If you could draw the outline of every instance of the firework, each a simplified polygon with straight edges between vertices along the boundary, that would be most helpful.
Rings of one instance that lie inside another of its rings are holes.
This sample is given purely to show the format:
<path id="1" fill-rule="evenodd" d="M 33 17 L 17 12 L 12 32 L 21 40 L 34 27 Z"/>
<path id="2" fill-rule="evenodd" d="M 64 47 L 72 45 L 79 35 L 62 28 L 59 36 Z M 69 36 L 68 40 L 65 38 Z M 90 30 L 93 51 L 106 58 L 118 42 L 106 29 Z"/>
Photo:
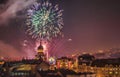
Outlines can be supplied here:
<path id="1" fill-rule="evenodd" d="M 63 10 L 59 9 L 58 5 L 53 6 L 52 3 L 51 3 L 48 1 L 44 1 L 40 3 L 38 2 L 37 2 L 30 7 L 27 11 L 27 18 L 26 22 L 28 29 L 27 28 L 27 33 L 33 37 L 31 38 L 34 38 L 40 40 L 52 40 L 50 39 L 55 38 L 62 35 L 61 30 L 64 24 L 63 25 L 63 21 L 62 14 Z"/>

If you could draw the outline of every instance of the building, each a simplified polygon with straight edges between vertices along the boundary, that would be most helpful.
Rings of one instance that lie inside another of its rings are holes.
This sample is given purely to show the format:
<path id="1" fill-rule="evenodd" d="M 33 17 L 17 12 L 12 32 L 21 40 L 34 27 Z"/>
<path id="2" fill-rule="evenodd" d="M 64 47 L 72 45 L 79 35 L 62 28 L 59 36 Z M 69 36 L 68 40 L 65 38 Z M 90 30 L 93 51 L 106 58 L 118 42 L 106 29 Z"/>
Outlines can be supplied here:
<path id="1" fill-rule="evenodd" d="M 37 50 L 37 54 L 35 56 L 37 60 L 41 60 L 46 61 L 47 60 L 46 55 L 44 52 L 44 49 L 42 45 L 40 45 Z"/>
<path id="2" fill-rule="evenodd" d="M 56 64 L 56 66 L 59 70 L 59 68 L 70 69 L 74 66 L 72 66 L 73 64 L 74 63 L 72 58 L 62 57 L 60 58 L 58 58 Z"/>
<path id="3" fill-rule="evenodd" d="M 96 74 L 98 75 L 96 76 L 109 77 L 120 77 L 120 59 L 118 58 L 116 59 L 98 59 L 94 61 L 93 61 L 91 66 Z"/>
<path id="4" fill-rule="evenodd" d="M 96 77 L 119 77 L 120 75 L 120 59 L 97 59 L 93 61 L 92 62 L 90 65 L 84 64 L 86 63 L 83 63 L 79 65 L 78 66 L 78 70 L 79 68 L 78 72 L 82 72 L 80 73 L 85 72 L 91 72 L 96 74 Z"/>
<path id="5" fill-rule="evenodd" d="M 95 60 L 95 57 L 92 55 L 88 54 L 85 54 L 78 56 L 78 64 L 80 65 L 84 64 L 88 65 L 92 65 L 90 64 L 94 61 L 92 60 Z"/>

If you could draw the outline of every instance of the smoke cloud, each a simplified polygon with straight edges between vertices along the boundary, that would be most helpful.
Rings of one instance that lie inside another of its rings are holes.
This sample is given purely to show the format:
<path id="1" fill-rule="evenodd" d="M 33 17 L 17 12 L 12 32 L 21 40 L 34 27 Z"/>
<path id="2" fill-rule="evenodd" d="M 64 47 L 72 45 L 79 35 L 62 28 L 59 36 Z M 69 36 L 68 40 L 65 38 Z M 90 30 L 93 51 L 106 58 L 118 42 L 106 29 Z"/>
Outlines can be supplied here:
<path id="1" fill-rule="evenodd" d="M 2 57 L 9 58 L 14 59 L 18 58 L 19 59 L 25 56 L 26 55 L 22 55 L 24 54 L 22 53 L 14 47 L 9 44 L 6 43 L 0 40 L 0 57 Z M 9 57 L 7 57 L 7 56 L 8 56 Z"/>
<path id="2" fill-rule="evenodd" d="M 24 9 L 25 9 L 36 1 L 35 0 L 10 0 L 5 5 L 2 5 L 3 8 L 2 9 L 0 9 L 0 24 L 3 24 L 6 23 L 7 21 L 9 21 L 10 18 L 13 18 L 16 17 L 18 15 L 16 13 Z M 6 10 L 4 10 L 7 5 L 7 7 Z M 4 10 L 4 11 L 3 10 Z M 2 12 L 2 13 L 1 13 Z"/>

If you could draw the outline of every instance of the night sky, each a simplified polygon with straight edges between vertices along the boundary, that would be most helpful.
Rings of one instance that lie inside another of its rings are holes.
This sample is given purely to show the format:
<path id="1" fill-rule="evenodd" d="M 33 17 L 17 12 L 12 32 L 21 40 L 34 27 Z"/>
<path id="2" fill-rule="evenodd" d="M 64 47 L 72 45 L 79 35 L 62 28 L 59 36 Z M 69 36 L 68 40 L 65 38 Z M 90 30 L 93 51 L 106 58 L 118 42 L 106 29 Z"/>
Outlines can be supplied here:
<path id="1" fill-rule="evenodd" d="M 59 4 L 60 8 L 65 10 L 64 11 L 63 14 L 64 22 L 65 26 L 64 24 L 63 32 L 65 36 L 62 40 L 63 41 L 60 41 L 56 44 L 60 47 L 56 47 L 55 51 L 51 51 L 54 52 L 54 55 L 58 56 L 75 53 L 87 52 L 97 52 L 97 50 L 102 49 L 107 49 L 113 47 L 119 47 L 120 45 L 120 4 L 119 0 L 52 0 L 50 1 L 54 4 Z M 31 50 L 34 50 L 34 40 L 26 34 L 25 33 L 25 11 L 24 9 L 29 6 L 32 2 L 32 0 L 27 0 L 29 1 L 23 0 L 0 0 L 0 55 L 3 56 L 10 56 L 14 57 L 18 56 L 30 56 L 34 54 L 35 53 Z M 28 45 L 31 45 L 27 47 L 23 47 L 26 42 L 25 40 L 27 40 Z M 16 5 L 15 3 L 18 3 L 19 1 L 21 6 Z M 31 48 L 32 46 L 33 48 L 33 49 Z M 13 7 L 16 6 L 18 7 Z M 28 6 L 27 4 L 28 2 Z"/>

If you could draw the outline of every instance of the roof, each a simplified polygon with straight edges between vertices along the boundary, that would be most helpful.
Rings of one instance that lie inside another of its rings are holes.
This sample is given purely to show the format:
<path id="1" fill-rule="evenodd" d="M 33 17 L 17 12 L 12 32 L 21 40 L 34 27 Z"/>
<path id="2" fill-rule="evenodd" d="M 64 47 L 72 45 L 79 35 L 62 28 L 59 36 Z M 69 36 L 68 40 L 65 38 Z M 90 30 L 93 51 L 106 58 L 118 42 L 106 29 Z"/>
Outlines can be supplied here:
<path id="1" fill-rule="evenodd" d="M 71 58 L 66 57 L 62 57 L 57 59 L 58 60 L 65 59 L 70 60 L 74 60 Z"/>
<path id="2" fill-rule="evenodd" d="M 107 65 L 111 65 L 115 66 L 118 65 L 116 66 L 120 65 L 120 58 L 116 59 L 97 59 L 92 62 L 91 66 L 104 67 Z"/>

